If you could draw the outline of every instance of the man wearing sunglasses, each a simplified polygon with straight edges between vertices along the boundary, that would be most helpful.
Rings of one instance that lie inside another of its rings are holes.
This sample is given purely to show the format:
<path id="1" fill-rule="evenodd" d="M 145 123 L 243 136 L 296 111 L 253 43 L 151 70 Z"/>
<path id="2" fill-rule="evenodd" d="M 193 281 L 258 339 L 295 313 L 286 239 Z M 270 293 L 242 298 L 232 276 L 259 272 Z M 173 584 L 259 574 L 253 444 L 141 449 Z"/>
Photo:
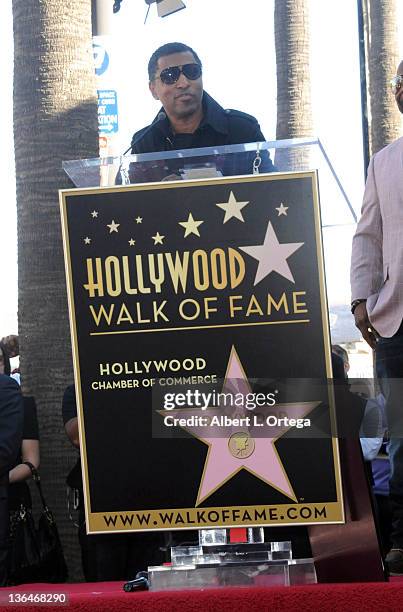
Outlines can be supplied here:
<path id="1" fill-rule="evenodd" d="M 149 85 L 152 96 L 162 103 L 162 107 L 152 124 L 135 133 L 132 139 L 131 153 L 141 153 L 257 142 L 265 141 L 257 120 L 250 115 L 232 109 L 224 110 L 203 88 L 201 61 L 195 51 L 183 43 L 168 43 L 155 51 L 151 57 L 148 65 Z M 268 154 L 262 157 L 261 171 L 270 171 L 274 169 Z M 252 173 L 252 163 L 250 163 L 245 173 Z"/>
<path id="2" fill-rule="evenodd" d="M 352 301 L 351 308 L 357 326 L 366 342 L 376 351 L 376 367 L 387 401 L 386 405 L 390 440 L 389 454 L 391 463 L 390 498 L 392 517 L 391 550 L 386 557 L 386 564 L 391 575 L 403 575 L 403 195 L 403 138 L 400 138 L 374 155 L 369 164 L 361 217 L 353 240 L 351 273 Z M 392 91 L 399 109 L 403 114 L 403 60 L 399 65 L 396 76 L 391 81 Z"/>

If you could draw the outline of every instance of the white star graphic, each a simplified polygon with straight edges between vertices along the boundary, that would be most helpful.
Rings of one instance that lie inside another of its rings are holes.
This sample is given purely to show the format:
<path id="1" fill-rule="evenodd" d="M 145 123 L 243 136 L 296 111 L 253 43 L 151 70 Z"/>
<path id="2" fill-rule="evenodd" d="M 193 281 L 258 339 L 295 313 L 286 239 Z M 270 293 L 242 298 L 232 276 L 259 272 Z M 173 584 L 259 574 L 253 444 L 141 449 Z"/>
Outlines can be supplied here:
<path id="1" fill-rule="evenodd" d="M 185 228 L 185 232 L 184 236 L 185 238 L 191 234 L 195 234 L 196 236 L 200 237 L 200 234 L 198 228 L 205 221 L 197 221 L 193 219 L 192 213 L 189 213 L 188 220 L 183 222 L 179 222 L 179 226 L 180 225 Z"/>
<path id="2" fill-rule="evenodd" d="M 154 245 L 161 244 L 162 246 L 163 242 L 163 238 L 164 240 L 165 236 L 159 234 L 159 232 L 156 232 L 158 233 L 154 236 L 152 236 L 152 238 L 154 241 Z"/>
<path id="3" fill-rule="evenodd" d="M 259 262 L 255 278 L 254 287 L 269 274 L 274 271 L 294 283 L 295 281 L 288 264 L 287 259 L 305 243 L 287 243 L 281 244 L 279 243 L 271 222 L 269 222 L 267 228 L 264 243 L 260 245 L 241 247 L 238 248 L 258 260 Z"/>
<path id="4" fill-rule="evenodd" d="M 97 218 L 98 216 L 98 211 L 95 210 L 91 212 L 91 216 L 94 218 Z"/>
<path id="5" fill-rule="evenodd" d="M 225 214 L 223 222 L 224 224 L 233 217 L 243 222 L 244 222 L 244 219 L 240 209 L 244 208 L 250 201 L 237 202 L 235 196 L 231 190 L 228 202 L 224 203 L 217 203 L 216 206 L 217 206 L 225 211 Z"/>
<path id="6" fill-rule="evenodd" d="M 135 244 L 135 240 L 131 238 L 128 242 L 130 246 L 134 246 Z"/>
<path id="7" fill-rule="evenodd" d="M 116 221 L 112 220 L 111 224 L 109 224 L 106 226 L 110 228 L 109 231 L 110 235 L 113 231 L 114 232 L 118 233 L 118 227 L 121 225 L 114 222 Z"/>
<path id="8" fill-rule="evenodd" d="M 276 207 L 276 209 L 278 212 L 278 216 L 285 215 L 283 216 L 287 216 L 287 211 L 289 207 L 284 206 L 283 202 L 282 204 L 281 202 L 279 207 Z"/>
<path id="9" fill-rule="evenodd" d="M 84 243 L 87 245 L 91 243 L 91 239 L 89 237 L 85 237 L 84 239 Z"/>
<path id="10" fill-rule="evenodd" d="M 142 217 L 140 217 L 138 216 L 135 220 L 137 224 L 138 224 L 142 223 L 142 219 L 143 221 Z"/>

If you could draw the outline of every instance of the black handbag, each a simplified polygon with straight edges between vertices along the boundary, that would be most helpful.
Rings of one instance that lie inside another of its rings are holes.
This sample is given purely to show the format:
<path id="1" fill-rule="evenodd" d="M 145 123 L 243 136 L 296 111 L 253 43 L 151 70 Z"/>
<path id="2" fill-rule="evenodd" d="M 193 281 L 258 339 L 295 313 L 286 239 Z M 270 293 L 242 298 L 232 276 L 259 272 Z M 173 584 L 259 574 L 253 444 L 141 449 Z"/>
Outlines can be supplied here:
<path id="1" fill-rule="evenodd" d="M 36 582 L 39 575 L 40 561 L 40 556 L 37 539 L 35 525 L 31 509 L 21 504 L 19 509 L 10 513 L 10 543 L 7 572 L 9 585 L 14 585 L 32 582 Z"/>
<path id="2" fill-rule="evenodd" d="M 26 582 L 46 582 L 57 583 L 66 581 L 68 574 L 67 568 L 54 516 L 46 503 L 42 490 L 39 473 L 31 463 L 25 462 L 30 469 L 40 497 L 43 508 L 36 529 L 31 509 L 21 506 L 19 510 L 10 515 L 10 527 L 11 545 L 9 557 L 8 580 L 9 584 L 20 584 Z"/>

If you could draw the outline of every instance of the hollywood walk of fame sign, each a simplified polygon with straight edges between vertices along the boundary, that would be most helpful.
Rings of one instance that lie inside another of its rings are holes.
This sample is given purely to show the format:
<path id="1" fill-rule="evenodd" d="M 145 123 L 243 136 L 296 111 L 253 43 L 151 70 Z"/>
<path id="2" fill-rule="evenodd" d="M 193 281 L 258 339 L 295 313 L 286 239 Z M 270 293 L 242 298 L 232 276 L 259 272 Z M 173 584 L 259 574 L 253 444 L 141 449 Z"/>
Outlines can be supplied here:
<path id="1" fill-rule="evenodd" d="M 157 183 L 98 189 L 68 190 L 61 192 L 61 205 L 87 518 L 90 532 L 183 529 L 235 526 L 304 524 L 343 522 L 337 441 L 333 435 L 332 391 L 327 384 L 331 371 L 316 175 L 311 172 Z"/>

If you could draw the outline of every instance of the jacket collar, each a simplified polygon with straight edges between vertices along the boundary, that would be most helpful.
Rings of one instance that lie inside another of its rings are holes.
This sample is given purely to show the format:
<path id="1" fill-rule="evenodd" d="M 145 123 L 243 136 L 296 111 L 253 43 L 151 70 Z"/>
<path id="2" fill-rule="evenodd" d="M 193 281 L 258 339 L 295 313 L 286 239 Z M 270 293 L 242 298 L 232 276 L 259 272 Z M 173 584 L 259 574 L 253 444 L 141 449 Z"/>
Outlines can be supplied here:
<path id="1" fill-rule="evenodd" d="M 199 127 L 202 128 L 209 125 L 214 131 L 224 134 L 228 134 L 228 124 L 225 110 L 204 90 L 202 101 L 204 115 Z M 168 117 L 166 115 L 163 106 L 160 110 L 151 125 L 159 128 L 165 136 L 171 135 L 172 134 Z M 165 118 L 161 118 L 161 114 L 165 116 Z"/>

